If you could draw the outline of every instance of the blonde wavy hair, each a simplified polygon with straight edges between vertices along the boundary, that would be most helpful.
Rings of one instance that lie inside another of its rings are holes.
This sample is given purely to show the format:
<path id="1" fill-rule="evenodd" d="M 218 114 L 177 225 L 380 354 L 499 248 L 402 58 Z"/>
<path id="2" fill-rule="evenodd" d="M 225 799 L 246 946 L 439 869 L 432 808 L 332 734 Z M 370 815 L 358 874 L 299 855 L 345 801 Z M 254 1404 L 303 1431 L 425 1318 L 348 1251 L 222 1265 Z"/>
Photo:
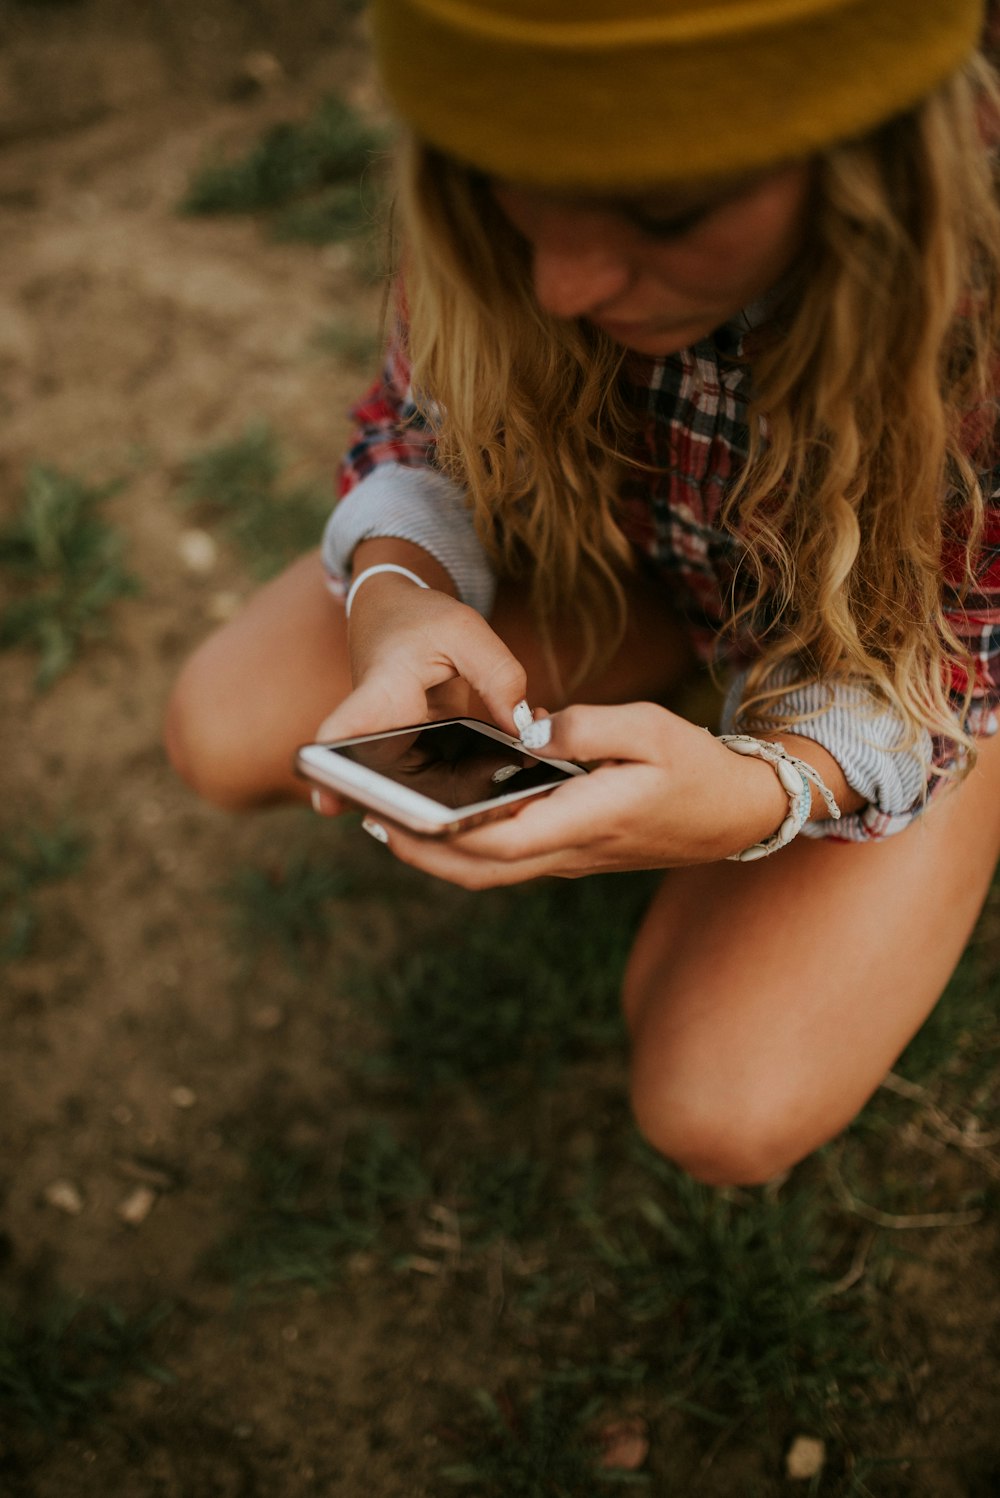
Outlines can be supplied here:
<path id="1" fill-rule="evenodd" d="M 771 336 L 751 353 L 750 455 L 726 502 L 725 520 L 744 546 L 731 629 L 760 653 L 748 677 L 742 720 L 772 730 L 802 721 L 781 716 L 775 672 L 793 660 L 798 680 L 858 682 L 902 716 L 911 746 L 925 730 L 953 741 L 968 766 L 974 746 L 949 695 L 950 673 L 972 665 L 943 615 L 941 557 L 949 540 L 962 536 L 966 585 L 973 585 L 984 506 L 975 464 L 994 438 L 995 362 L 1000 336 L 1000 223 L 993 154 L 983 143 L 1000 117 L 995 75 L 978 57 L 913 110 L 865 137 L 837 145 L 819 157 L 807 266 Z M 622 377 L 625 351 L 584 321 L 559 321 L 540 309 L 533 296 L 529 250 L 495 204 L 485 179 L 412 141 L 404 147 L 399 197 L 414 383 L 437 431 L 439 463 L 465 485 L 479 535 L 504 573 L 530 576 L 532 601 L 543 639 L 557 610 L 569 608 L 580 622 L 580 674 L 613 652 L 624 625 L 623 576 L 633 559 L 617 520 L 622 483 L 633 467 L 634 420 Z M 980 455 L 968 437 L 976 416 L 984 434 Z"/>

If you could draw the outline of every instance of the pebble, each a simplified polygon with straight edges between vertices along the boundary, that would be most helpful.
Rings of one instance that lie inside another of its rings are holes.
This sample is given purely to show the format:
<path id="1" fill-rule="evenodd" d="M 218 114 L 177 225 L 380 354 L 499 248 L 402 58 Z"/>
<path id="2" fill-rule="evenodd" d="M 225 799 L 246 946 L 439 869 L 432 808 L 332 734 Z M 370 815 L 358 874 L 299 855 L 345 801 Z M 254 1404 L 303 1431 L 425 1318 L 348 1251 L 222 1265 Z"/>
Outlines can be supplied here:
<path id="1" fill-rule="evenodd" d="M 253 51 L 241 58 L 234 83 L 234 87 L 239 94 L 255 91 L 265 91 L 276 86 L 284 80 L 285 74 L 282 64 L 272 53 L 265 51 Z"/>
<path id="2" fill-rule="evenodd" d="M 263 1032 L 275 1031 L 284 1021 L 284 1012 L 278 1005 L 269 1004 L 260 1007 L 254 1011 L 251 1017 L 251 1024 L 254 1029 Z"/>
<path id="3" fill-rule="evenodd" d="M 157 1193 L 149 1186 L 139 1185 L 119 1204 L 118 1216 L 126 1224 L 133 1227 L 141 1225 L 148 1216 L 157 1200 Z"/>
<path id="4" fill-rule="evenodd" d="M 131 1109 L 127 1105 L 119 1104 L 112 1108 L 111 1113 L 112 1120 L 121 1126 L 125 1126 L 131 1123 L 133 1119 L 133 1114 Z"/>
<path id="5" fill-rule="evenodd" d="M 182 1084 L 171 1089 L 170 1100 L 174 1106 L 180 1109 L 190 1109 L 197 1103 L 197 1094 L 190 1088 Z"/>
<path id="6" fill-rule="evenodd" d="M 179 557 L 188 570 L 197 574 L 205 574 L 214 569 L 218 559 L 218 545 L 209 532 L 202 529 L 191 528 L 183 531 L 177 540 L 177 549 Z"/>
<path id="7" fill-rule="evenodd" d="M 352 257 L 351 249 L 346 243 L 327 245 L 320 253 L 320 260 L 325 269 L 334 273 L 342 272 L 350 266 Z"/>
<path id="8" fill-rule="evenodd" d="M 643 1466 L 648 1456 L 650 1442 L 646 1422 L 640 1417 L 623 1417 L 604 1426 L 599 1433 L 600 1451 L 599 1465 L 602 1469 L 611 1470 L 637 1471 Z"/>
<path id="9" fill-rule="evenodd" d="M 242 596 L 234 590 L 223 590 L 212 595 L 207 604 L 206 611 L 210 619 L 220 622 L 224 622 L 234 616 L 242 605 Z"/>
<path id="10" fill-rule="evenodd" d="M 818 1475 L 824 1466 L 825 1458 L 825 1443 L 820 1439 L 812 1436 L 798 1435 L 793 1441 L 786 1455 L 786 1474 L 790 1480 L 808 1480 Z"/>
<path id="11" fill-rule="evenodd" d="M 78 1216 L 83 1212 L 84 1204 L 80 1191 L 71 1181 L 61 1179 L 53 1182 L 44 1189 L 43 1196 L 46 1203 L 69 1216 Z"/>

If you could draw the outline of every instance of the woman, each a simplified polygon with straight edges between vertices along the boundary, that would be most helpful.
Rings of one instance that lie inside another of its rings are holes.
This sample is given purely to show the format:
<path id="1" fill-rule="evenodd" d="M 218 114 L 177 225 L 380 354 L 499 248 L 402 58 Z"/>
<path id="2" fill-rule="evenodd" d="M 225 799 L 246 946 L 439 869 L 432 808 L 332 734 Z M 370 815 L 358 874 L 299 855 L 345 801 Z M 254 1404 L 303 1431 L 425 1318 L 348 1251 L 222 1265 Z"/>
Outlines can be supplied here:
<path id="1" fill-rule="evenodd" d="M 975 54 L 982 18 L 979 0 L 588 0 L 376 0 L 377 51 L 389 93 L 409 130 L 400 190 L 405 296 L 383 379 L 357 411 L 359 430 L 323 550 L 333 593 L 315 556 L 301 560 L 201 649 L 183 672 L 168 715 L 168 744 L 176 766 L 204 796 L 234 807 L 300 793 L 288 769 L 295 742 L 317 736 L 333 739 L 472 710 L 507 727 L 543 703 L 524 741 L 598 768 L 510 819 L 437 844 L 369 823 L 398 858 L 473 889 L 538 877 L 651 867 L 669 870 L 637 935 L 624 981 L 634 1115 L 654 1146 L 709 1183 L 763 1182 L 838 1132 L 864 1103 L 937 1000 L 968 938 L 1000 853 L 1000 745 L 995 738 L 999 569 L 993 368 L 1000 314 L 1000 230 L 989 147 L 996 105 L 987 67 Z M 726 725 L 754 735 L 736 747 L 660 706 L 697 658 L 729 664 Z"/>

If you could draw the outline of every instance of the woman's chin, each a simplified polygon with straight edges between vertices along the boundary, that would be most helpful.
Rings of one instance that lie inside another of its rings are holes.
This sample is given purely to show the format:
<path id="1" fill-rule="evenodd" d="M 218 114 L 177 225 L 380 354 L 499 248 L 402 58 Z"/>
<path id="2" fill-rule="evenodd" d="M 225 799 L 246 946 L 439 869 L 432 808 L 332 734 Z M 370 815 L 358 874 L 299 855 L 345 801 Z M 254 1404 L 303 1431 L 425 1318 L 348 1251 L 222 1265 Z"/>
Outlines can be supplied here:
<path id="1" fill-rule="evenodd" d="M 635 353 L 653 357 L 660 357 L 676 353 L 709 336 L 720 324 L 720 320 L 695 321 L 667 329 L 641 324 L 618 324 L 611 322 L 596 321 L 595 325 L 615 342 Z"/>

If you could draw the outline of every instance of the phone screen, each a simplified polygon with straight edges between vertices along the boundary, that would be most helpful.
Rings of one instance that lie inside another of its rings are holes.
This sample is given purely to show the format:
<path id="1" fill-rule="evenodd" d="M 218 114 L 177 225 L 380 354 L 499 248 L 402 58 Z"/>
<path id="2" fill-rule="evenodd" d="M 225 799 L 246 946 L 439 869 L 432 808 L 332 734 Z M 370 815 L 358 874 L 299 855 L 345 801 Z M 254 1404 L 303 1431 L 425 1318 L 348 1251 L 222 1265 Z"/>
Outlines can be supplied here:
<path id="1" fill-rule="evenodd" d="M 457 809 L 516 792 L 554 785 L 573 775 L 528 753 L 505 745 L 463 723 L 441 723 L 348 745 L 340 745 L 329 752 L 355 762 L 399 784 L 411 788 L 450 809 Z"/>

